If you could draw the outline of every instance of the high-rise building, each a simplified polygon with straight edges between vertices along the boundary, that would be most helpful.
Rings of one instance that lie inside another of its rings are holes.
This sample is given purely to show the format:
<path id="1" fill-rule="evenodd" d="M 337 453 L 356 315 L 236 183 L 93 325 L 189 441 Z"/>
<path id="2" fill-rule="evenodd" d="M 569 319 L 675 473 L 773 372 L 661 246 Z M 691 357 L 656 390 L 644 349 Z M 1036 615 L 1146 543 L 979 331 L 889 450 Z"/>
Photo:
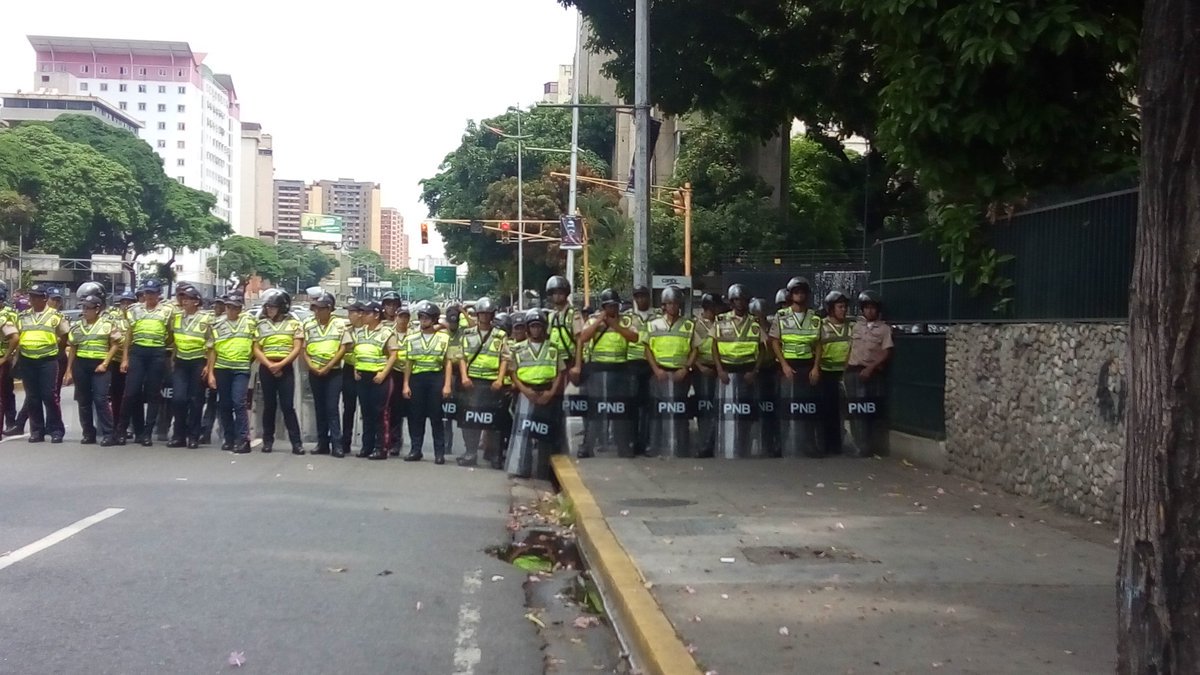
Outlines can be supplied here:
<path id="1" fill-rule="evenodd" d="M 546 82 L 544 86 L 542 103 L 553 104 L 559 104 L 570 103 L 572 93 L 573 65 L 569 64 L 558 65 L 558 76 L 557 80 Z"/>
<path id="2" fill-rule="evenodd" d="M 206 54 L 193 52 L 187 42 L 40 36 L 27 36 L 37 55 L 34 88 L 56 89 L 62 93 L 93 95 L 111 102 L 144 125 L 141 135 L 162 157 L 166 173 L 186 185 L 209 192 L 217 198 L 213 214 L 230 223 L 236 232 L 241 230 L 240 108 L 231 76 L 213 72 L 204 62 Z M 177 279 L 213 282 L 205 264 L 209 252 L 188 252 L 176 255 Z"/>
<path id="3" fill-rule="evenodd" d="M 300 242 L 300 224 L 301 214 L 307 211 L 310 197 L 309 190 L 303 181 L 293 180 L 275 179 L 273 183 L 273 214 L 272 218 L 274 238 L 276 242 L 289 241 Z"/>
<path id="4" fill-rule="evenodd" d="M 266 236 L 274 230 L 274 184 L 273 144 L 271 135 L 263 133 L 261 123 L 242 122 L 241 127 L 241 158 L 242 166 L 240 174 L 241 213 L 236 234 L 252 237 Z"/>
<path id="5" fill-rule="evenodd" d="M 355 181 L 351 179 L 340 178 L 336 180 L 322 180 L 314 182 L 308 189 L 307 211 L 343 217 L 343 247 L 349 250 L 368 249 L 379 251 L 381 240 L 381 221 L 380 188 L 377 183 Z"/>
<path id="6" fill-rule="evenodd" d="M 52 88 L 41 88 L 35 93 L 0 94 L 0 121 L 14 126 L 24 122 L 49 122 L 64 114 L 79 114 L 94 117 L 114 127 L 139 135 L 143 125 L 139 120 L 120 110 L 116 105 L 97 97 L 83 94 L 63 94 Z"/>
<path id="7" fill-rule="evenodd" d="M 389 269 L 399 269 L 408 268 L 409 254 L 408 237 L 404 232 L 404 218 L 397 209 L 390 207 L 381 208 L 380 247 L 378 251 Z"/>

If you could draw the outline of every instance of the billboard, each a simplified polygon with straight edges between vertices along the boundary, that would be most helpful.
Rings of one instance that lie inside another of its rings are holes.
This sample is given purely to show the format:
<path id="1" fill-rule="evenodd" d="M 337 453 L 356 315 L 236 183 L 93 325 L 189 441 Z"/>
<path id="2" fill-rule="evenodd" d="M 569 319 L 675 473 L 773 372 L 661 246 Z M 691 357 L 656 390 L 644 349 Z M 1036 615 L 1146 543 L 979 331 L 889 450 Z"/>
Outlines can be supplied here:
<path id="1" fill-rule="evenodd" d="M 561 239 L 559 248 L 562 250 L 581 250 L 583 247 L 583 230 L 580 216 L 575 216 L 563 215 L 560 219 L 560 229 Z"/>
<path id="2" fill-rule="evenodd" d="M 343 217 L 310 213 L 303 213 L 301 216 L 300 229 L 301 240 L 312 241 L 342 243 Z"/>

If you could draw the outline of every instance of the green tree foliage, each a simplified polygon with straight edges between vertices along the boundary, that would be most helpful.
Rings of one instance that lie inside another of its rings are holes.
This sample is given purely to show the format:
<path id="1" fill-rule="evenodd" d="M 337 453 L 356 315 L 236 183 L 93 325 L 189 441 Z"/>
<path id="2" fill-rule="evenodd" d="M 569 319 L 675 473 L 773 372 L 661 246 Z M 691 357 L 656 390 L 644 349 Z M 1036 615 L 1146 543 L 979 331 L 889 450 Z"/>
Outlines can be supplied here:
<path id="1" fill-rule="evenodd" d="M 439 294 L 436 286 L 431 277 L 414 270 L 405 268 L 397 270 L 391 270 L 386 273 L 383 278 L 393 283 L 393 289 L 409 302 L 437 298 Z"/>
<path id="2" fill-rule="evenodd" d="M 219 272 L 220 278 L 227 279 L 234 273 L 243 281 L 254 275 L 273 280 L 282 278 L 284 271 L 277 249 L 254 237 L 236 235 L 228 238 L 221 243 L 219 255 L 209 259 L 207 267 L 215 273 Z"/>
<path id="3" fill-rule="evenodd" d="M 292 242 L 282 242 L 275 249 L 280 269 L 280 276 L 272 278 L 279 287 L 286 289 L 304 289 L 317 284 L 339 266 L 337 260 L 325 252 L 313 247 Z"/>
<path id="4" fill-rule="evenodd" d="M 445 157 L 438 174 L 422 181 L 422 198 L 433 217 L 445 219 L 516 219 L 517 142 L 492 133 L 490 127 L 512 136 L 517 134 L 517 114 L 510 111 L 491 119 L 469 122 L 459 147 Z M 438 224 L 449 257 L 456 262 L 465 262 L 480 274 L 476 283 L 505 294 L 516 287 L 516 244 L 502 245 L 493 231 L 475 235 L 465 226 Z M 551 171 L 565 171 L 568 163 L 567 155 L 526 149 L 523 158 L 524 218 L 555 220 L 566 210 L 566 182 L 548 177 Z M 580 116 L 580 176 L 607 176 L 614 143 L 615 121 L 612 110 L 584 110 Z M 570 148 L 571 116 L 567 109 L 542 108 L 523 112 L 521 134 L 527 147 L 566 149 Z M 544 244 L 525 245 L 527 282 L 561 270 L 562 258 L 555 246 Z"/>
<path id="5" fill-rule="evenodd" d="M 29 228 L 36 219 L 37 211 L 36 206 L 31 198 L 15 190 L 9 189 L 0 189 L 0 237 L 10 240 L 27 233 Z"/>
<path id="6" fill-rule="evenodd" d="M 41 125 L 26 125 L 0 133 L 9 137 L 6 142 L 14 142 L 39 169 L 37 179 L 41 183 L 36 195 L 37 216 L 30 230 L 26 248 L 34 247 L 72 257 L 86 257 L 96 252 L 124 253 L 127 243 L 124 233 L 145 227 L 145 216 L 140 207 L 140 187 L 132 173 L 125 167 L 86 145 L 66 141 Z"/>

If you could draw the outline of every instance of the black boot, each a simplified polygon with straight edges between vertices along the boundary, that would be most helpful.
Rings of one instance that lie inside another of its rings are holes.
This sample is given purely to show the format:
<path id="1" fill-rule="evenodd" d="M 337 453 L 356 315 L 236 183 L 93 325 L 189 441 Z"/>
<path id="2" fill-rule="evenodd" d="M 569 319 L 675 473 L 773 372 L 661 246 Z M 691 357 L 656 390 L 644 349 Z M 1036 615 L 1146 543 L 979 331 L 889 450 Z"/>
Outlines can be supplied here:
<path id="1" fill-rule="evenodd" d="M 374 454 L 374 451 L 363 448 L 356 455 L 356 457 L 361 458 L 368 458 Z"/>
<path id="2" fill-rule="evenodd" d="M 110 447 L 116 445 L 116 440 L 110 436 L 105 436 L 99 443 L 100 447 Z"/>
<path id="3" fill-rule="evenodd" d="M 262 453 L 273 453 L 273 444 L 264 441 L 261 450 Z"/>
<path id="4" fill-rule="evenodd" d="M 435 453 L 435 462 L 434 460 L 435 465 L 445 465 L 445 457 L 444 453 Z"/>
<path id="5" fill-rule="evenodd" d="M 31 435 L 27 438 L 29 443 L 41 443 L 45 441 L 44 435 Z"/>
<path id="6" fill-rule="evenodd" d="M 51 443 L 56 444 L 60 444 L 63 442 L 64 438 L 62 434 L 51 434 Z"/>
<path id="7" fill-rule="evenodd" d="M 80 442 L 83 445 L 89 445 L 96 444 L 97 438 L 95 434 L 88 435 L 84 435 Z"/>
<path id="8" fill-rule="evenodd" d="M 231 442 L 227 441 L 221 444 L 221 450 L 227 452 L 231 452 L 235 445 Z"/>
<path id="9" fill-rule="evenodd" d="M 415 452 L 411 452 L 403 458 L 405 462 L 414 462 L 423 460 L 423 455 Z"/>
<path id="10" fill-rule="evenodd" d="M 306 452 L 301 443 L 294 443 L 292 447 L 292 455 L 305 455 Z"/>
<path id="11" fill-rule="evenodd" d="M 182 439 L 173 438 L 166 444 L 168 448 L 182 448 L 187 445 L 186 441 Z"/>
<path id="12" fill-rule="evenodd" d="M 368 459 L 373 460 L 384 460 L 388 459 L 389 452 L 381 448 L 368 456 Z"/>
<path id="13" fill-rule="evenodd" d="M 335 458 L 344 458 L 348 453 L 339 447 L 332 450 L 330 454 Z"/>
<path id="14" fill-rule="evenodd" d="M 236 454 L 247 454 L 251 452 L 251 444 L 248 440 L 241 443 L 234 452 Z"/>
<path id="15" fill-rule="evenodd" d="M 199 445 L 198 441 L 195 439 L 189 439 L 186 444 L 187 448 L 192 449 L 198 449 Z"/>
<path id="16" fill-rule="evenodd" d="M 463 467 L 474 467 L 478 465 L 477 456 L 461 455 L 456 460 L 457 465 Z"/>
<path id="17" fill-rule="evenodd" d="M 211 434 L 203 434 L 199 439 L 199 444 L 204 445 L 210 445 L 212 442 Z"/>
<path id="18" fill-rule="evenodd" d="M 313 452 L 314 455 L 327 455 L 332 454 L 328 443 L 319 443 L 317 447 Z"/>

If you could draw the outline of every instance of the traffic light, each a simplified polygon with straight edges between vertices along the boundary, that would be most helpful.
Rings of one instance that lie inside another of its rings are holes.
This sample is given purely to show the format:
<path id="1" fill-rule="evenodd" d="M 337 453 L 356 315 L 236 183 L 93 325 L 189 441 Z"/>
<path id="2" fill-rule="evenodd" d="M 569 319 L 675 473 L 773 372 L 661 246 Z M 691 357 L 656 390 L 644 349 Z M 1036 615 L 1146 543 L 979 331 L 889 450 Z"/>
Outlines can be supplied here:
<path id="1" fill-rule="evenodd" d="M 470 230 L 472 234 L 482 234 L 484 230 L 484 223 L 480 220 L 471 220 L 469 224 L 470 226 Z"/>
<path id="2" fill-rule="evenodd" d="M 685 197 L 682 189 L 677 189 L 672 192 L 672 202 L 675 215 L 680 216 L 685 215 Z"/>
<path id="3" fill-rule="evenodd" d="M 429 228 L 428 223 L 422 222 L 420 226 L 420 236 L 421 244 L 426 245 L 429 243 Z"/>
<path id="4" fill-rule="evenodd" d="M 511 238 L 511 224 L 507 221 L 502 221 L 499 226 L 501 231 L 501 243 L 509 243 Z"/>

